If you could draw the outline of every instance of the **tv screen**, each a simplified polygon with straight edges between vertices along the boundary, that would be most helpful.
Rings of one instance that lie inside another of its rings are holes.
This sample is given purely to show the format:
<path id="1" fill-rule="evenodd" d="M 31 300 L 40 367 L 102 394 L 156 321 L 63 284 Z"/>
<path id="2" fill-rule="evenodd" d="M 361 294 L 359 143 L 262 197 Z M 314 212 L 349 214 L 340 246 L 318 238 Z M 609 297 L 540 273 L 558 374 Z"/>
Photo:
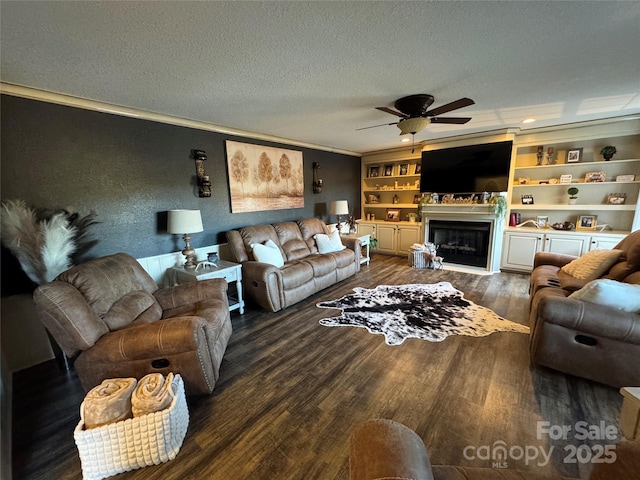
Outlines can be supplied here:
<path id="1" fill-rule="evenodd" d="M 512 141 L 505 141 L 492 143 L 427 151 L 422 152 L 420 188 L 421 192 L 454 193 L 499 192 L 507 190 L 512 148 Z"/>

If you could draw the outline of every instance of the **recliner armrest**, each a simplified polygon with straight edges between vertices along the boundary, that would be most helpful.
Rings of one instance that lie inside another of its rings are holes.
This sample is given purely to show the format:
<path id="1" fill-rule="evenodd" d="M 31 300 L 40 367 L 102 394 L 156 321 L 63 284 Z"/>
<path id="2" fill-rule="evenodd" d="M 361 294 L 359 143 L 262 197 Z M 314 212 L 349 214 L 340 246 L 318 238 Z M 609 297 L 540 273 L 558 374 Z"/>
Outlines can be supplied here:
<path id="1" fill-rule="evenodd" d="M 357 238 L 349 238 L 341 237 L 341 241 L 343 245 L 344 245 L 351 250 L 355 252 L 360 252 L 361 245 L 361 241 Z"/>
<path id="2" fill-rule="evenodd" d="M 153 293 L 163 311 L 183 306 L 195 304 L 200 301 L 210 299 L 221 299 L 226 298 L 228 287 L 226 280 L 222 279 L 210 279 L 194 282 L 190 282 L 160 289 Z"/>
<path id="3" fill-rule="evenodd" d="M 640 345 L 640 315 L 589 302 L 553 295 L 553 289 L 543 289 L 537 293 L 538 301 L 536 328 L 541 320 L 558 325 L 587 334 L 633 344 Z"/>
<path id="4" fill-rule="evenodd" d="M 561 254 L 546 252 L 537 252 L 534 257 L 534 263 L 533 268 L 543 265 L 551 265 L 559 267 L 562 267 L 577 258 L 576 256 Z"/>

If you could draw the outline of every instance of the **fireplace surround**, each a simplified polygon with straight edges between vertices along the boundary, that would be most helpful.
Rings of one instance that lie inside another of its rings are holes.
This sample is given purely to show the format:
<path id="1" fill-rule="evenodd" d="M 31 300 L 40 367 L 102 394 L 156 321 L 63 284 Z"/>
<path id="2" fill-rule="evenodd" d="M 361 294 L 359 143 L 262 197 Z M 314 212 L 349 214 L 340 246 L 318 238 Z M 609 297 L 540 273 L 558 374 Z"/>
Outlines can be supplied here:
<path id="1" fill-rule="evenodd" d="M 424 205 L 421 210 L 424 242 L 434 242 L 438 248 L 438 255 L 444 257 L 445 267 L 453 269 L 486 274 L 494 273 L 500 271 L 500 261 L 504 223 L 502 218 L 496 218 L 492 205 L 480 204 L 432 204 Z"/>

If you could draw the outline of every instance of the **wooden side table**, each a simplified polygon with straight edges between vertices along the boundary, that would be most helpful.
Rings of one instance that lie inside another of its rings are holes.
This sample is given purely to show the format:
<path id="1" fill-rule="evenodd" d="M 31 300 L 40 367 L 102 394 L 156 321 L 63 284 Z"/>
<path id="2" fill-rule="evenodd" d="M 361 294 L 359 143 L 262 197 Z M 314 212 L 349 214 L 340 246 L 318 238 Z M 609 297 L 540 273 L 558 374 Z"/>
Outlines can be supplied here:
<path id="1" fill-rule="evenodd" d="M 623 401 L 622 410 L 620 416 L 620 428 L 625 438 L 631 440 L 640 438 L 640 387 L 624 387 L 619 390 L 623 397 Z"/>
<path id="2" fill-rule="evenodd" d="M 366 234 L 362 235 L 355 234 L 351 235 L 342 235 L 342 237 L 359 239 L 361 243 L 361 246 L 365 249 L 366 255 L 362 255 L 360 260 L 360 264 L 366 263 L 368 266 L 370 263 L 370 234 Z"/>
<path id="3" fill-rule="evenodd" d="M 178 267 L 173 267 L 167 272 L 170 276 L 169 280 L 173 283 L 182 283 L 217 278 L 225 279 L 229 283 L 235 282 L 236 286 L 237 298 L 229 297 L 229 311 L 239 310 L 240 315 L 244 313 L 244 302 L 242 294 L 242 273 L 241 264 L 234 263 L 229 261 L 219 260 L 216 267 L 210 266 L 202 266 L 193 270 L 186 270 L 182 265 Z"/>

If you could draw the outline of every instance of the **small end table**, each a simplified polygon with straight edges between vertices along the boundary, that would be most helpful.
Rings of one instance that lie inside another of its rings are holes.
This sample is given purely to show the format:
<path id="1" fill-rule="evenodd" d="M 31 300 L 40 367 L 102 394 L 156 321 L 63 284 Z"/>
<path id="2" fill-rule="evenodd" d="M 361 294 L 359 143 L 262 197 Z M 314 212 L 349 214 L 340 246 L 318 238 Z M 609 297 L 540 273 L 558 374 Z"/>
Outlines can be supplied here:
<path id="1" fill-rule="evenodd" d="M 361 247 L 365 249 L 366 255 L 361 255 L 360 264 L 365 264 L 370 265 L 370 234 L 359 235 L 357 234 L 352 235 L 342 235 L 342 237 L 349 238 L 359 239 L 361 243 Z"/>
<path id="2" fill-rule="evenodd" d="M 640 387 L 624 387 L 619 390 L 623 397 L 623 401 L 622 410 L 620 416 L 620 427 L 625 438 L 632 440 L 640 438 Z"/>
<path id="3" fill-rule="evenodd" d="M 182 265 L 178 267 L 171 267 L 167 273 L 170 275 L 170 281 L 173 283 L 182 283 L 217 278 L 225 279 L 229 283 L 235 282 L 236 288 L 237 298 L 229 297 L 229 310 L 232 311 L 238 309 L 240 314 L 244 314 L 244 302 L 242 294 L 242 273 L 241 264 L 231 262 L 222 260 L 218 260 L 216 268 L 208 265 L 193 269 L 186 270 Z"/>

